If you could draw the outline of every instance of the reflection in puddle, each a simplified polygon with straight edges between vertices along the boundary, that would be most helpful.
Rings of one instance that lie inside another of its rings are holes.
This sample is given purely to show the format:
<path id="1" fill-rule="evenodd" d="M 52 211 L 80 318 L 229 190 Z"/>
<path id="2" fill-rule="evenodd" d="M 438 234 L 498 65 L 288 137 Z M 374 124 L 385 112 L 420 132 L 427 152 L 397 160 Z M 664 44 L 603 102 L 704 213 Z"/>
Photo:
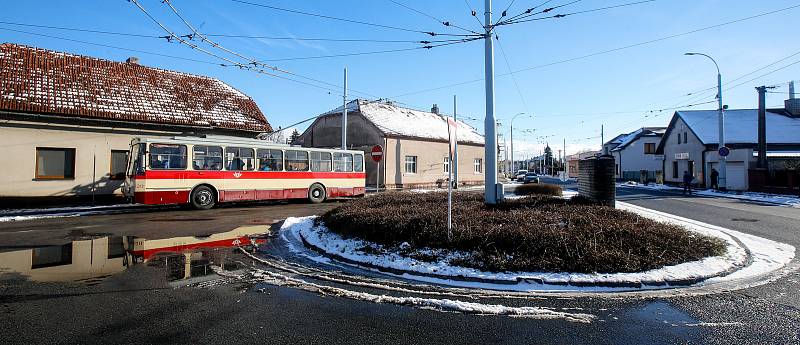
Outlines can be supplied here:
<path id="1" fill-rule="evenodd" d="M 208 265 L 220 266 L 226 269 L 237 269 L 232 262 L 225 261 L 231 247 L 247 246 L 265 241 L 250 236 L 267 232 L 268 228 L 262 225 L 241 227 L 228 232 L 199 237 L 190 236 L 151 240 L 130 236 L 101 236 L 94 238 L 77 240 L 61 245 L 45 246 L 22 250 L 0 252 L 0 279 L 6 279 L 21 275 L 33 281 L 50 282 L 80 282 L 93 286 L 112 274 L 119 273 L 134 264 L 145 263 L 149 266 L 163 267 L 169 280 L 184 279 L 194 276 L 208 275 L 212 272 Z"/>

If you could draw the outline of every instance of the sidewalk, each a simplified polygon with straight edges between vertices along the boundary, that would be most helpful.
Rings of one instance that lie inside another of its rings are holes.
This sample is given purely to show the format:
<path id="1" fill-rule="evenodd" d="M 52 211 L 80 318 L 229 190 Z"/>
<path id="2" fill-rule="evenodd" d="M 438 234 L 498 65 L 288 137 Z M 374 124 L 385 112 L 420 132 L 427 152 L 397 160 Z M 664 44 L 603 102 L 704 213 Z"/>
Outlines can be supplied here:
<path id="1" fill-rule="evenodd" d="M 795 208 L 800 208 L 800 197 L 796 196 L 788 195 L 771 194 L 754 192 L 725 192 L 710 190 L 694 189 L 693 194 L 698 196 L 717 197 L 758 202 L 768 203 Z M 624 183 L 617 183 L 617 187 L 628 188 L 634 188 L 651 190 L 668 191 L 682 192 L 683 188 L 657 184 L 653 184 L 643 185 L 632 181 Z"/>

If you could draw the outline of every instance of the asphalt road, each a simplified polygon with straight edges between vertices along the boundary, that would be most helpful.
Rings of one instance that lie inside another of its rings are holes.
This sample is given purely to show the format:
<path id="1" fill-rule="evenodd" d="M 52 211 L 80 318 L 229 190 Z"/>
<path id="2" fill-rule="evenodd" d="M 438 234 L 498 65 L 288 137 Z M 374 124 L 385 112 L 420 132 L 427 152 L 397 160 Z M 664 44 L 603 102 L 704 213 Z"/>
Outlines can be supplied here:
<path id="1" fill-rule="evenodd" d="M 800 276 L 797 271 L 767 285 L 714 295 L 659 298 L 546 297 L 521 299 L 496 297 L 478 299 L 480 303 L 513 306 L 539 306 L 555 310 L 587 312 L 597 317 L 592 323 L 576 323 L 561 319 L 545 320 L 441 312 L 400 305 L 353 300 L 293 288 L 243 280 L 176 288 L 167 262 L 156 260 L 148 264 L 134 265 L 117 274 L 87 282 L 63 283 L 32 282 L 12 273 L 0 275 L 0 344 L 58 343 L 222 343 L 335 344 L 369 343 L 380 344 L 568 343 L 617 344 L 667 343 L 800 343 Z M 148 238 L 207 234 L 224 231 L 243 224 L 269 224 L 284 217 L 318 214 L 336 205 L 328 203 L 320 205 L 288 204 L 227 207 L 203 212 L 173 210 L 143 213 L 54 219 L 14 223 L 0 223 L 0 252 L 45 244 L 61 244 L 76 237 L 108 234 L 133 235 Z M 619 200 L 800 246 L 800 210 L 725 199 L 684 197 L 677 194 L 619 188 Z M 241 254 L 222 249 L 214 255 L 217 261 L 253 263 Z M 400 295 L 404 293 L 361 287 L 353 290 L 377 294 Z"/>

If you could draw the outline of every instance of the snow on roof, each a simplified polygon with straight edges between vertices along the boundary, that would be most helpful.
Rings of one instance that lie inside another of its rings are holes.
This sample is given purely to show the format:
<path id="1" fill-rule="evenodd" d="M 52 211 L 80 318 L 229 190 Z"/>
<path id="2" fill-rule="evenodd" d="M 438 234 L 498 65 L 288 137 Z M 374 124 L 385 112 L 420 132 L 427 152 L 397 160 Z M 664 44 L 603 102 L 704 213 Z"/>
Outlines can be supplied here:
<path id="1" fill-rule="evenodd" d="M 725 110 L 725 143 L 753 144 L 757 143 L 758 109 Z M 780 110 L 772 110 L 768 109 L 766 113 L 766 135 L 767 143 L 778 144 L 795 144 L 800 142 L 800 118 L 794 118 L 775 112 Z M 685 122 L 704 144 L 714 144 L 718 142 L 718 110 L 693 110 L 691 111 L 677 111 L 676 114 Z"/>
<path id="2" fill-rule="evenodd" d="M 631 143 L 637 139 L 644 136 L 660 136 L 664 134 L 666 130 L 666 127 L 644 127 L 630 133 L 619 136 L 615 139 L 618 144 L 612 151 L 619 151 L 623 149 Z"/>
<path id="3" fill-rule="evenodd" d="M 347 103 L 348 112 L 358 112 L 385 134 L 389 135 L 440 140 L 448 140 L 448 126 L 445 118 L 437 114 L 400 107 L 390 103 L 358 99 Z M 459 128 L 458 135 L 458 141 L 479 144 L 484 144 L 484 136 L 477 132 L 475 128 L 461 121 L 458 121 Z M 341 113 L 342 107 L 338 108 L 322 115 L 327 115 Z"/>
<path id="4" fill-rule="evenodd" d="M 72 117 L 221 128 L 239 130 L 271 132 L 271 126 L 254 101 L 244 94 L 222 81 L 212 78 L 142 66 L 134 63 L 124 63 L 64 53 L 3 42 L 0 46 L 0 110 L 33 113 L 43 113 Z"/>

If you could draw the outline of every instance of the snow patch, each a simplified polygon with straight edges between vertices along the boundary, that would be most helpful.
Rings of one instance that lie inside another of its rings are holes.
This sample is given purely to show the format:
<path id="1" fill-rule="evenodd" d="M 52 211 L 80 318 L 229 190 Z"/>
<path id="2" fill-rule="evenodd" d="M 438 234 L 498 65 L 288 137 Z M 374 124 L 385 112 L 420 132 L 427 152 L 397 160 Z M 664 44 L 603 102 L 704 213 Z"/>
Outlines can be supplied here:
<path id="1" fill-rule="evenodd" d="M 592 273 L 510 272 L 484 272 L 476 269 L 449 265 L 450 260 L 469 254 L 460 252 L 420 248 L 439 257 L 436 261 L 427 262 L 414 259 L 386 250 L 380 245 L 357 239 L 345 239 L 321 226 L 314 226 L 314 217 L 289 218 L 282 229 L 303 239 L 313 246 L 344 259 L 371 267 L 380 267 L 402 272 L 389 275 L 438 284 L 494 290 L 519 291 L 593 291 L 598 292 L 663 289 L 675 287 L 669 282 L 678 282 L 682 285 L 699 281 L 699 285 L 756 277 L 778 269 L 789 263 L 794 256 L 795 248 L 789 245 L 676 216 L 618 202 L 618 208 L 636 213 L 655 220 L 681 225 L 694 232 L 722 239 L 727 245 L 727 252 L 723 255 L 637 273 Z M 366 253 L 362 249 L 368 246 L 377 249 Z M 748 263 L 748 250 L 751 256 Z"/>
<path id="2" fill-rule="evenodd" d="M 708 189 L 710 190 L 694 190 L 692 194 L 700 196 L 719 197 L 759 202 L 763 202 L 781 205 L 796 208 L 800 208 L 800 197 L 789 195 L 772 194 L 753 192 L 723 192 Z M 678 187 L 669 186 L 661 184 L 651 184 L 645 185 L 632 181 L 617 184 L 618 187 L 625 187 L 655 190 L 682 191 L 682 188 Z"/>

